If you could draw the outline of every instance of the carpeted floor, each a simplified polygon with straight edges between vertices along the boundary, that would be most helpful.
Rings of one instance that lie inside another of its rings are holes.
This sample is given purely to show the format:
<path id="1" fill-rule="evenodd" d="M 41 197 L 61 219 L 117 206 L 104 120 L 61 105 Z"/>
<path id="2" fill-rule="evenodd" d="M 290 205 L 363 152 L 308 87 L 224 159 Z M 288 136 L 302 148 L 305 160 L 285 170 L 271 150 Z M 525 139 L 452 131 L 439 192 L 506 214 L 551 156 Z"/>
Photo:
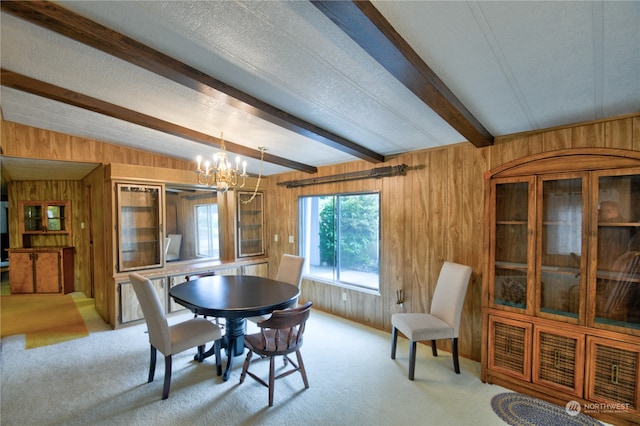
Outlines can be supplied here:
<path id="1" fill-rule="evenodd" d="M 396 360 L 390 360 L 390 334 L 314 310 L 308 322 L 302 352 L 310 386 L 305 390 L 299 373 L 276 381 L 274 407 L 268 408 L 268 390 L 253 380 L 238 384 L 243 357 L 236 357 L 230 380 L 224 383 L 215 373 L 214 361 L 210 358 L 201 364 L 193 361 L 193 351 L 186 351 L 174 357 L 170 399 L 161 401 L 164 362 L 159 356 L 155 381 L 147 384 L 149 347 L 145 324 L 115 330 L 92 331 L 88 337 L 30 350 L 24 350 L 24 335 L 4 337 L 1 342 L 1 420 L 3 426 L 42 425 L 281 425 L 287 424 L 324 425 L 498 425 L 505 424 L 492 410 L 490 401 L 493 395 L 507 391 L 499 386 L 484 384 L 479 380 L 480 363 L 461 358 L 461 375 L 454 373 L 450 354 L 443 351 L 434 359 L 428 346 L 419 345 L 415 382 L 407 380 L 408 342 L 400 338 Z M 192 314 L 169 318 L 172 323 L 192 318 Z M 268 363 L 259 363 L 257 371 L 267 376 Z"/>
<path id="2" fill-rule="evenodd" d="M 93 301 L 77 294 L 75 298 L 71 295 L 6 295 L 0 297 L 0 312 L 1 316 L 0 327 L 2 337 L 25 333 L 25 348 L 29 349 L 58 343 L 88 336 L 89 333 L 84 320 L 76 304 L 89 303 L 93 306 Z"/>

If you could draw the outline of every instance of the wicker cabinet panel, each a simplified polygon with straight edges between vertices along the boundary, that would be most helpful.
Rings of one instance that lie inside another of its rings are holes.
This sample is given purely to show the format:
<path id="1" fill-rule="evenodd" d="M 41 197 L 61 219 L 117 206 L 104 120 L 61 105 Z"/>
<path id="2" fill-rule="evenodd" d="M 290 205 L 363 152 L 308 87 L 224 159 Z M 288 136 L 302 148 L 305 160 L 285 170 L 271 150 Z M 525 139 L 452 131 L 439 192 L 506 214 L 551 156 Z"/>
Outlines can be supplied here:
<path id="1" fill-rule="evenodd" d="M 573 333 L 564 333 L 557 330 L 535 327 L 534 331 L 533 358 L 533 382 L 552 387 L 582 398 L 583 388 L 584 350 L 585 342 L 584 335 Z"/>
<path id="2" fill-rule="evenodd" d="M 489 368 L 518 378 L 529 382 L 531 373 L 531 343 L 532 325 L 529 323 L 522 322 L 490 316 L 489 321 Z"/>
<path id="3" fill-rule="evenodd" d="M 587 369 L 587 399 L 604 403 L 613 403 L 625 405 L 631 411 L 638 412 L 640 399 L 639 376 L 638 378 L 640 350 L 637 346 L 629 345 L 616 341 L 593 337 L 588 337 L 588 355 L 589 363 Z"/>

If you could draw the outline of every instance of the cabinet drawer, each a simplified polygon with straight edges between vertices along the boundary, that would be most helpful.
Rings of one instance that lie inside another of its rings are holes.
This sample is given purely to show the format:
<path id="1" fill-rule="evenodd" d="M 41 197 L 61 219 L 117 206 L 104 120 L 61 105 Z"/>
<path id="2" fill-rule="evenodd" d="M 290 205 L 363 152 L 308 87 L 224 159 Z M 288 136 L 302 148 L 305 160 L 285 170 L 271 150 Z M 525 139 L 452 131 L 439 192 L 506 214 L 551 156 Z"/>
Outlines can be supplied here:
<path id="1" fill-rule="evenodd" d="M 518 378 L 529 382 L 531 374 L 531 346 L 532 324 L 491 316 L 489 318 L 489 368 Z"/>
<path id="2" fill-rule="evenodd" d="M 611 340 L 593 337 L 588 337 L 588 345 L 587 390 L 587 399 L 607 403 L 627 404 L 630 410 L 637 411 L 640 398 L 639 379 L 639 365 L 640 347 Z"/>
<path id="3" fill-rule="evenodd" d="M 533 360 L 533 382 L 543 384 L 582 398 L 583 391 L 584 352 L 585 340 L 584 335 L 573 333 L 564 333 L 557 330 L 535 327 L 534 331 Z"/>

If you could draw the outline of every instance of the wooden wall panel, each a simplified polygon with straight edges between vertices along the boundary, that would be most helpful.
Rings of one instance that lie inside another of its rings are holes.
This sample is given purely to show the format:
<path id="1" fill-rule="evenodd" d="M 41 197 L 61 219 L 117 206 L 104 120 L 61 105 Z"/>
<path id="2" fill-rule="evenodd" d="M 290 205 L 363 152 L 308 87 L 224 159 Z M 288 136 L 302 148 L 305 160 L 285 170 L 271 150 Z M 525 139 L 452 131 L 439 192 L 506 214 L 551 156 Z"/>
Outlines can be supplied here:
<path id="1" fill-rule="evenodd" d="M 438 273 L 444 259 L 473 265 L 472 281 L 465 302 L 460 342 L 460 354 L 479 361 L 481 350 L 481 285 L 483 277 L 484 199 L 483 177 L 487 171 L 517 158 L 560 148 L 607 147 L 640 150 L 640 113 L 628 116 L 496 138 L 495 146 L 478 148 L 466 143 L 439 149 L 431 149 L 398 156 L 384 165 L 406 164 L 410 166 L 407 176 L 320 185 L 289 189 L 276 184 L 281 181 L 309 178 L 309 174 L 294 172 L 265 178 L 266 245 L 270 275 L 275 276 L 282 253 L 297 253 L 298 199 L 301 195 L 313 195 L 360 191 L 381 191 L 381 224 L 382 254 L 380 295 L 365 293 L 303 279 L 301 300 L 312 300 L 317 308 L 389 331 L 391 313 L 405 311 L 426 311 L 429 307 Z M 43 142 L 37 129 L 3 122 L 2 145 L 5 155 L 78 161 L 90 161 L 105 164 L 118 161 L 185 171 L 192 169 L 191 163 L 140 151 L 136 152 L 112 145 L 75 137 L 56 136 Z M 384 166 L 355 160 L 351 163 L 319 168 L 317 176 L 324 176 Z M 404 307 L 396 305 L 396 289 L 403 289 L 407 295 Z M 103 205 L 109 205 L 111 191 L 104 189 Z M 113 235 L 107 225 L 103 235 L 105 242 Z M 111 212 L 105 211 L 104 223 L 111 223 Z M 289 243 L 288 235 L 294 235 L 295 243 Z M 106 265 L 113 261 L 105 252 Z M 342 300 L 342 292 L 347 293 L 347 302 Z M 112 312 L 112 299 L 107 311 Z"/>
<path id="2" fill-rule="evenodd" d="M 97 310 L 103 318 L 109 318 L 109 311 L 107 281 L 106 277 L 110 270 L 108 259 L 109 248 L 105 234 L 111 230 L 109 218 L 110 209 L 105 209 L 104 199 L 105 193 L 110 194 L 107 186 L 105 190 L 103 167 L 99 166 L 82 180 L 85 197 L 84 199 L 86 207 L 82 219 L 86 225 L 80 236 L 84 241 L 88 248 L 85 253 L 76 253 L 76 258 L 81 256 L 88 267 L 84 278 L 86 282 L 79 285 L 84 291 L 86 295 L 95 299 L 95 305 Z M 95 261 L 95 259 L 103 259 L 103 261 Z"/>
<path id="3" fill-rule="evenodd" d="M 287 189 L 276 185 L 278 181 L 309 178 L 311 176 L 297 172 L 270 177 L 266 196 L 268 253 L 271 259 L 271 270 L 276 272 L 279 256 L 297 248 L 288 244 L 285 232 L 297 232 L 297 200 L 300 195 L 315 195 L 358 190 L 382 190 L 382 241 L 381 290 L 379 296 L 336 287 L 303 279 L 301 300 L 312 300 L 316 307 L 390 332 L 390 317 L 393 312 L 428 311 L 442 261 L 449 260 L 472 265 L 474 271 L 464 307 L 459 348 L 462 355 L 479 360 L 481 351 L 481 315 L 482 287 L 484 260 L 484 176 L 487 171 L 517 158 L 556 149 L 592 147 L 612 147 L 640 150 L 640 115 L 632 116 L 498 138 L 494 146 L 478 149 L 467 143 L 440 149 L 426 150 L 400 156 L 383 165 L 408 164 L 410 168 L 406 177 L 394 177 L 378 180 L 370 180 Z M 365 162 L 357 161 L 344 165 L 319 168 L 316 177 L 379 167 Z M 405 290 L 404 307 L 396 306 L 396 289 Z M 279 242 L 272 241 L 274 233 L 279 234 Z M 342 301 L 342 292 L 347 292 L 347 302 Z M 442 342 L 443 349 L 449 349 L 449 344 Z"/>
<path id="4" fill-rule="evenodd" d="M 81 228 L 81 224 L 86 215 L 84 199 L 84 189 L 80 181 L 16 181 L 8 183 L 9 217 L 9 232 L 10 248 L 22 247 L 22 240 L 19 227 L 19 201 L 24 200 L 41 201 L 52 200 L 67 200 L 71 202 L 71 228 L 72 238 L 71 245 L 75 247 L 74 266 L 74 276 L 75 290 L 91 294 L 88 287 L 89 279 L 89 257 L 82 254 L 89 252 L 88 239 L 83 238 L 84 232 Z M 49 236 L 39 237 L 35 236 L 31 240 L 32 247 L 45 246 L 66 246 L 68 242 L 67 236 Z"/>
<path id="5" fill-rule="evenodd" d="M 35 128 L 5 121 L 1 121 L 2 155 L 18 157 L 52 159 L 66 161 L 91 162 L 100 164 L 119 163 L 153 167 L 167 167 L 180 170 L 193 170 L 193 162 L 167 157 L 144 151 L 131 149 L 121 146 Z"/>

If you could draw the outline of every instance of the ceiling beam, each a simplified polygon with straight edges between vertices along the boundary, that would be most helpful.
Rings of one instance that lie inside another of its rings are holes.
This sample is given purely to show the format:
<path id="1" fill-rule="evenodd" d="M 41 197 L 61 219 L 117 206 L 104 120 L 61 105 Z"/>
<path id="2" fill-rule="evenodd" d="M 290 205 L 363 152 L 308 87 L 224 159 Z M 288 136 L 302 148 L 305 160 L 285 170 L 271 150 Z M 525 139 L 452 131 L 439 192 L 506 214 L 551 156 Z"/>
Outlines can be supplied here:
<path id="1" fill-rule="evenodd" d="M 97 49 L 131 63 L 205 95 L 212 97 L 234 107 L 264 120 L 358 158 L 374 163 L 385 162 L 384 156 L 294 116 L 216 79 L 196 69 L 117 32 L 53 3 L 46 1 L 7 1 L 3 0 L 0 4 L 3 11 Z"/>
<path id="2" fill-rule="evenodd" d="M 222 141 L 218 138 L 122 107 L 38 80 L 7 70 L 1 69 L 0 81 L 1 85 L 88 110 L 131 123 L 213 147 L 220 148 Z M 312 166 L 264 153 L 264 161 L 273 164 L 309 173 L 317 173 L 317 168 Z M 225 140 L 225 146 L 228 151 L 251 158 L 260 159 L 262 154 L 259 150 L 256 150 Z"/>
<path id="3" fill-rule="evenodd" d="M 493 145 L 494 138 L 466 108 L 372 4 L 368 1 L 311 1 L 315 6 L 412 92 L 470 142 L 477 147 Z"/>

